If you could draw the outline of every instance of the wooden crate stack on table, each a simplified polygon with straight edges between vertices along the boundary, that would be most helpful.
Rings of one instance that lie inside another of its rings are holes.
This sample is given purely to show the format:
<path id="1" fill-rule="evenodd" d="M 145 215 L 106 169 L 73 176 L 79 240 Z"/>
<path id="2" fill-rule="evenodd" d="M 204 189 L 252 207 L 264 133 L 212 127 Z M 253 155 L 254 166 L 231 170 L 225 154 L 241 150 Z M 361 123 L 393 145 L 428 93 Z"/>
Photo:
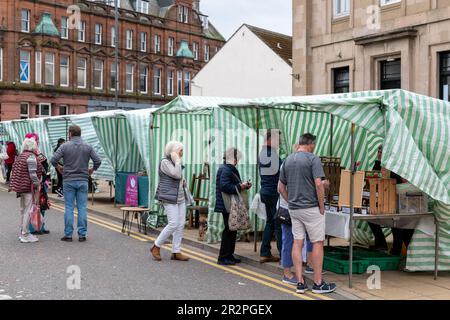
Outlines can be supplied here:
<path id="1" fill-rule="evenodd" d="M 367 179 L 369 187 L 370 196 L 369 201 L 369 213 L 374 215 L 381 214 L 393 214 L 397 213 L 397 197 L 396 184 L 397 184 L 395 179 L 390 179 L 390 172 L 383 168 L 381 172 L 373 172 L 367 175 Z"/>
<path id="2" fill-rule="evenodd" d="M 327 205 L 337 205 L 337 201 L 336 197 L 338 196 L 339 189 L 341 181 L 341 159 L 334 157 L 321 157 L 321 160 L 326 178 L 330 182 L 330 186 L 328 190 L 326 190 L 325 198 Z"/>

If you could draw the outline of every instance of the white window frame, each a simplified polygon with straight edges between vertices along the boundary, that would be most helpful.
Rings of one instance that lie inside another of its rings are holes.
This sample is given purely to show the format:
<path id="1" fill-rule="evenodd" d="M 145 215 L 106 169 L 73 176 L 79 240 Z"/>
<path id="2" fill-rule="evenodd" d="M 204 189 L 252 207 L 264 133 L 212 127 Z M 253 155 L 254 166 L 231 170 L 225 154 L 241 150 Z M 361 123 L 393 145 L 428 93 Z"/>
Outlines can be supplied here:
<path id="1" fill-rule="evenodd" d="M 179 70 L 177 72 L 177 94 L 179 95 L 183 95 L 183 72 Z"/>
<path id="2" fill-rule="evenodd" d="M 173 37 L 169 37 L 168 40 L 168 56 L 173 56 L 174 54 L 174 50 L 175 38 Z"/>
<path id="3" fill-rule="evenodd" d="M 112 68 L 115 66 L 115 62 L 112 62 L 111 65 L 110 70 L 110 74 L 109 83 L 111 87 L 110 89 L 111 91 L 115 91 L 115 86 L 111 86 L 111 78 L 113 73 L 115 73 L 115 75 L 117 86 L 118 92 L 120 89 L 120 82 L 119 78 L 120 68 L 120 63 L 115 67 L 117 68 Z"/>
<path id="4" fill-rule="evenodd" d="M 20 105 L 20 119 L 28 119 L 30 115 L 30 104 L 27 102 L 21 102 Z M 22 113 L 22 106 L 25 106 L 25 104 L 27 108 L 27 112 L 26 114 Z"/>
<path id="5" fill-rule="evenodd" d="M 207 44 L 205 44 L 204 47 L 204 61 L 207 62 L 210 60 L 210 46 Z"/>
<path id="6" fill-rule="evenodd" d="M 86 40 L 86 21 L 80 21 L 78 31 L 78 42 L 85 42 Z"/>
<path id="7" fill-rule="evenodd" d="M 67 55 L 61 55 L 60 58 L 60 86 L 63 87 L 69 87 L 70 79 L 70 57 Z M 66 69 L 67 77 L 67 81 L 65 82 L 62 81 L 62 77 L 61 75 L 63 74 L 62 70 L 65 69 Z M 63 65 L 62 62 L 62 57 L 67 58 L 67 65 Z"/>
<path id="8" fill-rule="evenodd" d="M 52 115 L 52 112 L 51 103 L 40 103 L 37 105 L 38 109 L 38 113 L 35 115 L 38 117 L 48 117 Z M 48 116 L 47 114 L 43 115 L 42 112 L 42 108 L 46 106 L 48 106 Z"/>
<path id="9" fill-rule="evenodd" d="M 95 44 L 100 45 L 102 44 L 102 38 L 103 28 L 102 24 L 98 23 L 96 23 L 95 26 L 95 35 L 94 40 Z"/>
<path id="10" fill-rule="evenodd" d="M 155 35 L 154 38 L 154 53 L 156 54 L 160 54 L 161 52 L 161 36 L 159 35 Z"/>
<path id="11" fill-rule="evenodd" d="M 175 74 L 174 70 L 170 69 L 169 68 L 167 75 L 167 95 L 169 96 L 173 96 L 174 92 L 174 78 Z"/>
<path id="12" fill-rule="evenodd" d="M 401 2 L 403 0 L 380 0 L 380 6 L 384 6 L 392 4 Z"/>
<path id="13" fill-rule="evenodd" d="M 42 82 L 42 52 L 40 51 L 36 51 L 35 54 L 35 83 L 37 84 L 41 84 Z"/>
<path id="14" fill-rule="evenodd" d="M 78 58 L 77 61 L 77 88 L 82 89 L 86 89 L 87 87 L 87 59 L 85 58 Z M 84 74 L 83 81 L 84 85 L 80 85 L 79 71 L 81 70 L 84 70 Z M 80 67 L 79 64 L 80 61 L 84 61 L 84 68 Z"/>
<path id="15" fill-rule="evenodd" d="M 116 43 L 116 30 L 115 26 L 112 26 L 111 33 L 111 47 L 115 47 Z"/>
<path id="16" fill-rule="evenodd" d="M 135 66 L 132 64 L 126 64 L 126 69 L 125 88 L 126 92 L 130 93 L 134 92 L 134 70 Z M 128 77 L 131 76 L 130 82 L 131 86 L 131 88 L 128 87 Z M 131 66 L 131 74 L 128 70 L 128 67 Z"/>
<path id="17" fill-rule="evenodd" d="M 183 6 L 183 23 L 184 23 L 188 24 L 189 22 L 189 8 L 187 6 Z"/>
<path id="18" fill-rule="evenodd" d="M 197 42 L 193 42 L 193 48 L 194 60 L 198 60 L 199 58 L 199 44 Z"/>
<path id="19" fill-rule="evenodd" d="M 162 85 L 161 81 L 162 77 L 162 68 L 160 67 L 154 67 L 153 84 L 153 93 L 156 95 L 161 95 L 162 93 Z M 156 89 L 156 85 L 158 85 L 158 92 Z M 158 77 L 158 73 L 155 71 L 159 71 L 159 75 Z"/>
<path id="20" fill-rule="evenodd" d="M 68 39 L 69 37 L 68 19 L 68 17 L 62 17 L 61 20 L 61 39 Z"/>
<path id="21" fill-rule="evenodd" d="M 104 68 L 104 64 L 103 60 L 95 59 L 94 62 L 93 70 L 94 72 L 93 80 L 94 84 L 94 89 L 97 90 L 103 90 L 103 77 L 104 71 L 103 73 Z M 95 74 L 96 72 L 100 72 L 100 86 L 96 86 L 95 81 Z M 99 69 L 96 68 L 96 63 L 99 62 L 101 63 L 101 68 Z"/>
<path id="22" fill-rule="evenodd" d="M 19 79 L 20 83 L 25 83 L 29 84 L 30 82 L 30 66 L 31 52 L 26 50 L 20 50 L 19 55 Z M 26 60 L 22 60 L 21 53 L 24 52 L 28 55 L 27 63 L 28 63 L 27 81 L 25 81 L 21 80 L 21 76 L 22 72 L 21 67 L 21 62 Z"/>
<path id="23" fill-rule="evenodd" d="M 30 23 L 31 11 L 27 9 L 21 9 L 21 32 L 24 32 L 29 33 L 30 31 Z M 25 19 L 24 17 L 24 13 L 26 14 Z M 25 29 L 24 26 L 24 22 L 25 24 Z"/>
<path id="24" fill-rule="evenodd" d="M 128 50 L 132 50 L 133 48 L 133 30 L 128 30 L 130 29 L 126 30 L 126 49 Z"/>
<path id="25" fill-rule="evenodd" d="M 45 85 L 49 85 L 53 86 L 55 83 L 55 54 L 50 52 L 46 52 L 44 56 L 45 69 L 44 67 L 45 73 Z M 49 79 L 47 71 L 47 67 L 48 67 L 52 68 L 49 70 L 51 73 L 51 80 L 53 81 L 49 81 Z M 53 59 L 49 60 L 48 61 L 48 57 L 50 57 Z"/>
<path id="26" fill-rule="evenodd" d="M 136 0 L 136 10 L 141 13 L 148 14 L 149 12 L 149 2 L 145 0 Z"/>
<path id="27" fill-rule="evenodd" d="M 140 67 L 139 84 L 139 89 L 141 94 L 148 94 L 148 83 L 149 71 L 149 67 L 146 65 L 141 65 Z M 141 87 L 141 78 L 144 74 L 145 78 L 145 90 L 143 91 Z"/>
<path id="28" fill-rule="evenodd" d="M 146 52 L 147 50 L 147 32 L 140 32 L 140 51 L 142 52 Z"/>
<path id="29" fill-rule="evenodd" d="M 183 90 L 185 95 L 191 95 L 191 72 L 189 71 L 185 71 L 184 73 Z M 186 93 L 186 82 L 188 85 L 188 93 Z"/>
<path id="30" fill-rule="evenodd" d="M 333 0 L 333 17 L 336 18 L 348 16 L 350 13 L 350 0 Z"/>

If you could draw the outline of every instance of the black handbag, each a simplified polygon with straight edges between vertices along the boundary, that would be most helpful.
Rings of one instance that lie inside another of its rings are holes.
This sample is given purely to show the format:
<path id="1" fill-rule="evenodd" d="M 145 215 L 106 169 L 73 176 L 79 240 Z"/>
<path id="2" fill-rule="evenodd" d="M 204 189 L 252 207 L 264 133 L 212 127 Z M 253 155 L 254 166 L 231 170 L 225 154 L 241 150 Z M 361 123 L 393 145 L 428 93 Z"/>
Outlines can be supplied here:
<path id="1" fill-rule="evenodd" d="M 291 226 L 292 224 L 291 218 L 289 212 L 289 210 L 281 207 L 280 202 L 280 200 L 279 199 L 277 212 L 276 214 L 276 218 L 279 222 L 279 223 Z"/>

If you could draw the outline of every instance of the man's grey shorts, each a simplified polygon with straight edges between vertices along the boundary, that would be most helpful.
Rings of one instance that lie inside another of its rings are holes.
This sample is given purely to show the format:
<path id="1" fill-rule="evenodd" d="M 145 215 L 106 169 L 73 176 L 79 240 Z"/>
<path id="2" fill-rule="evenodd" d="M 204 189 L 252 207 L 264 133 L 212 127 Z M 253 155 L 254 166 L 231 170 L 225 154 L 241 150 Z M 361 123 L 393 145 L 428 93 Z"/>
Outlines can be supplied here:
<path id="1" fill-rule="evenodd" d="M 320 213 L 319 207 L 312 207 L 314 208 L 303 209 L 299 209 L 293 210 L 289 209 L 290 216 L 292 221 L 292 232 L 295 240 L 301 240 L 305 239 L 305 234 L 307 231 L 310 241 L 313 243 L 323 241 L 325 240 L 325 216 Z"/>

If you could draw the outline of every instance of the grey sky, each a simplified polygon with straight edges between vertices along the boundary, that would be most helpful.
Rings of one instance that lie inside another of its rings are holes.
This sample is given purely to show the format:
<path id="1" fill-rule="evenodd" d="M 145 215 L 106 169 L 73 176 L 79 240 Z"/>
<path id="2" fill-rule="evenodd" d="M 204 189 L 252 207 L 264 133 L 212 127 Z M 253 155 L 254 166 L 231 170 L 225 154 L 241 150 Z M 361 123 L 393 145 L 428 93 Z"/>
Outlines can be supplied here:
<path id="1" fill-rule="evenodd" d="M 292 35 L 292 0 L 200 0 L 201 11 L 208 16 L 214 25 L 221 33 L 227 39 L 244 23 L 267 29 L 285 34 Z"/>

